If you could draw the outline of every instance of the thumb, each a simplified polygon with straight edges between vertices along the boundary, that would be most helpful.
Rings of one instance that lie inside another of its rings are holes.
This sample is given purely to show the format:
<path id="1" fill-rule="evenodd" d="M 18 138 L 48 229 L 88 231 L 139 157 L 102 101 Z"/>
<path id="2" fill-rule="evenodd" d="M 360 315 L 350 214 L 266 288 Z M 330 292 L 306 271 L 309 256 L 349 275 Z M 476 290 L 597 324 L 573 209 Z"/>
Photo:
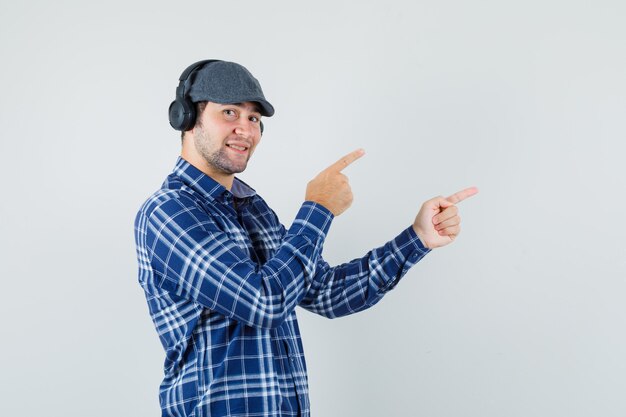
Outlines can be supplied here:
<path id="1" fill-rule="evenodd" d="M 436 211 L 440 211 L 454 205 L 454 204 L 442 196 L 438 196 L 433 198 L 427 202 L 431 210 Z"/>
<path id="2" fill-rule="evenodd" d="M 442 197 L 439 197 L 439 202 L 438 200 L 439 206 L 440 208 L 445 209 L 454 205 L 454 204 L 447 199 Z"/>
<path id="3" fill-rule="evenodd" d="M 430 200 L 431 204 L 430 208 L 432 215 L 431 221 L 435 224 L 435 216 L 440 213 L 447 208 L 454 205 L 454 204 L 442 196 L 438 196 Z"/>

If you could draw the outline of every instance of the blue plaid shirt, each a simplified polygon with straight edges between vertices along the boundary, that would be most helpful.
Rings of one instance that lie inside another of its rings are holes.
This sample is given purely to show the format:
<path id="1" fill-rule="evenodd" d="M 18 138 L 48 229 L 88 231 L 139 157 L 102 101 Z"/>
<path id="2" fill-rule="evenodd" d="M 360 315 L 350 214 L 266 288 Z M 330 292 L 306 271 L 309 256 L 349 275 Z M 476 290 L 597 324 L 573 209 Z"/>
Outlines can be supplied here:
<path id="1" fill-rule="evenodd" d="M 139 267 L 139 282 L 145 292 L 151 316 L 165 351 L 164 378 L 160 387 L 160 399 L 163 416 L 310 416 L 306 367 L 295 309 L 297 305 L 326 317 L 333 318 L 361 311 L 375 304 L 393 287 L 406 272 L 428 252 L 410 227 L 382 247 L 374 249 L 362 258 L 331 268 L 321 257 L 324 240 L 334 216 L 321 205 L 308 201 L 303 203 L 291 227 L 287 231 L 266 203 L 253 189 L 236 178 L 230 192 L 180 157 L 173 171 L 158 190 L 140 208 L 135 221 L 135 234 Z"/>

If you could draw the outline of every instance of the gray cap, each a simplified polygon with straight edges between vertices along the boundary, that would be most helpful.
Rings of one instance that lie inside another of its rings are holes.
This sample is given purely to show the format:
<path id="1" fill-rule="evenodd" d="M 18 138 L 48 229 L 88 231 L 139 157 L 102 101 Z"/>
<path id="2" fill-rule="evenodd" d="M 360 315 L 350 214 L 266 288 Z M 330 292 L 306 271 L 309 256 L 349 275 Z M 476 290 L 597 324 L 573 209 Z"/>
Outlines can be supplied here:
<path id="1" fill-rule="evenodd" d="M 188 95 L 192 102 L 207 101 L 223 104 L 229 104 L 247 102 L 246 101 L 259 103 L 261 115 L 270 117 L 274 114 L 274 108 L 265 98 L 259 82 L 246 68 L 234 62 L 220 61 L 215 61 L 205 65 L 194 74 L 194 79 L 190 88 Z"/>

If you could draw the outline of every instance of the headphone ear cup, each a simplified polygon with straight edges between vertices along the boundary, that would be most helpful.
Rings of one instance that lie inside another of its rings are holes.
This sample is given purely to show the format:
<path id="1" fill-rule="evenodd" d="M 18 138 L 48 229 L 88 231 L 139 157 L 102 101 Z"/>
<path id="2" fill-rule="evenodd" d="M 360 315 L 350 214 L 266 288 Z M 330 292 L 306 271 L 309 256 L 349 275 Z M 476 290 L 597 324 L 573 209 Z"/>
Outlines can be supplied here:
<path id="1" fill-rule="evenodd" d="M 188 100 L 178 98 L 169 105 L 169 120 L 170 124 L 175 130 L 182 131 L 190 130 L 195 124 L 196 114 L 195 105 Z"/>
<path id="2" fill-rule="evenodd" d="M 260 121 L 260 131 L 261 135 L 263 135 L 264 129 L 264 125 L 262 121 Z"/>

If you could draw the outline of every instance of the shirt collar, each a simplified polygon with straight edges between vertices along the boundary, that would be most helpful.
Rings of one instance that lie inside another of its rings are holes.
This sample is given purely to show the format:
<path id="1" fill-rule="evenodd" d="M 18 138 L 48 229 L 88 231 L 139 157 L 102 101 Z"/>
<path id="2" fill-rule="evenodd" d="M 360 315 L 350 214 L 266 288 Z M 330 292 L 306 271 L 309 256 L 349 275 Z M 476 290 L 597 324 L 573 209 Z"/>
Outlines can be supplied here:
<path id="1" fill-rule="evenodd" d="M 235 177 L 231 191 L 229 191 L 223 186 L 210 177 L 199 170 L 181 157 L 178 157 L 173 172 L 178 177 L 189 187 L 206 197 L 210 197 L 214 199 L 219 199 L 227 194 L 231 194 L 235 197 L 241 198 L 250 197 L 256 195 L 256 191 L 242 181 Z"/>

